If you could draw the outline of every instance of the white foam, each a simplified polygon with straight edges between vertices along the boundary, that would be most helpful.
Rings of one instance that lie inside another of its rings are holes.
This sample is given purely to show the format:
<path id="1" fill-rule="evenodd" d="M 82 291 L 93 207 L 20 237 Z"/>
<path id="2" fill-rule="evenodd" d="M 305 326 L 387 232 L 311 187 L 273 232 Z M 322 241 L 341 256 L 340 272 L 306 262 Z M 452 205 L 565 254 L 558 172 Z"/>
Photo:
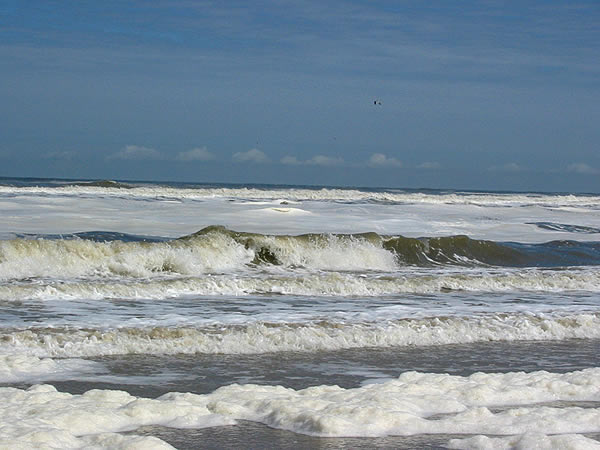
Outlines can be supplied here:
<path id="1" fill-rule="evenodd" d="M 509 441 L 531 442 L 531 434 L 544 430 L 545 435 L 591 433 L 600 432 L 600 367 L 561 374 L 547 372 L 490 374 L 476 373 L 468 377 L 412 372 L 403 373 L 398 379 L 351 389 L 323 385 L 296 390 L 279 386 L 253 385 L 233 385 L 222 387 L 209 394 L 169 393 L 155 399 L 137 398 L 123 391 L 93 390 L 79 396 L 58 392 L 50 385 L 35 386 L 27 390 L 0 387 L 0 414 L 6 421 L 0 432 L 0 446 L 9 444 L 58 446 L 65 441 L 73 448 L 81 437 L 107 443 L 105 434 L 134 429 L 144 425 L 160 425 L 178 428 L 194 428 L 234 424 L 236 420 L 248 420 L 263 423 L 271 427 L 318 436 L 374 436 L 431 434 L 522 435 Z M 592 402 L 589 407 L 552 407 L 553 402 L 574 402 Z M 548 442 L 583 442 L 579 437 L 565 437 L 558 439 L 551 437 Z M 470 446 L 482 439 L 478 437 L 457 445 Z"/>
<path id="2" fill-rule="evenodd" d="M 521 434 L 538 430 L 543 426 L 547 434 L 594 432 L 600 430 L 600 408 L 580 408 L 574 407 L 556 408 L 537 405 L 542 402 L 569 401 L 600 401 L 600 369 L 588 369 L 583 371 L 564 374 L 554 374 L 546 372 L 494 374 L 477 373 L 467 377 L 411 372 L 404 373 L 396 380 L 346 390 L 336 386 L 317 386 L 297 391 L 280 387 L 248 385 L 242 386 L 234 385 L 221 388 L 209 395 L 209 407 L 212 411 L 237 418 L 262 422 L 270 426 L 292 430 L 297 432 L 325 436 L 369 436 L 460 433 L 471 434 Z M 491 409 L 500 406 L 504 407 L 496 413 Z"/>
<path id="3" fill-rule="evenodd" d="M 233 325 L 226 327 L 218 325 L 201 328 L 175 327 L 124 328 L 104 330 L 79 330 L 55 328 L 25 330 L 10 332 L 6 331 L 0 334 L 0 354 L 22 354 L 43 357 L 76 357 L 123 354 L 193 354 L 197 353 L 254 354 L 269 352 L 294 351 L 310 352 L 314 351 L 372 347 L 440 345 L 492 341 L 559 340 L 577 338 L 600 339 L 600 316 L 596 314 L 574 314 L 557 316 L 526 314 L 496 314 L 485 316 L 463 317 L 442 317 L 419 319 L 406 319 L 373 323 L 353 323 L 320 321 L 300 324 L 260 322 L 247 325 Z"/>
<path id="4" fill-rule="evenodd" d="M 78 449 L 82 447 L 87 448 L 97 448 L 111 450 L 163 450 L 174 449 L 174 447 L 159 439 L 149 436 L 123 435 L 115 433 L 100 433 L 95 435 L 78 437 L 75 443 L 74 448 Z M 61 444 L 61 448 L 67 448 Z"/>
<path id="5" fill-rule="evenodd" d="M 0 383 L 29 382 L 33 381 L 70 379 L 87 374 L 97 374 L 105 371 L 104 366 L 100 363 L 78 359 L 64 359 L 36 358 L 38 357 L 19 354 L 11 355 L 0 355 Z"/>
<path id="6" fill-rule="evenodd" d="M 258 211 L 263 211 L 266 213 L 285 214 L 301 216 L 306 215 L 310 215 L 311 212 L 304 210 L 300 208 L 276 207 L 272 207 L 270 208 L 266 208 Z"/>

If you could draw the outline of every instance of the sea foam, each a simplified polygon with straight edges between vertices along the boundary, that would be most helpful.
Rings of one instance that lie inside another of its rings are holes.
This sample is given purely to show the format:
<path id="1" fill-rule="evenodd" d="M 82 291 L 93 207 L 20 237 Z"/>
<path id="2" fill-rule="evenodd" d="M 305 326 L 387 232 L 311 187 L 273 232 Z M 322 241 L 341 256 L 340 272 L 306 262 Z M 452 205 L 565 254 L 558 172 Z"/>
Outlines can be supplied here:
<path id="1" fill-rule="evenodd" d="M 145 425 L 159 425 L 177 428 L 196 428 L 236 424 L 236 420 L 248 420 L 263 423 L 271 427 L 318 436 L 371 436 L 428 434 L 515 435 L 525 442 L 528 435 L 544 430 L 545 435 L 600 432 L 600 368 L 560 374 L 546 372 L 478 373 L 466 377 L 414 372 L 403 373 L 398 379 L 351 389 L 325 385 L 296 390 L 279 386 L 257 385 L 232 385 L 222 387 L 209 394 L 169 393 L 155 399 L 139 398 L 122 391 L 94 390 L 78 395 L 59 392 L 51 385 L 38 385 L 26 390 L 0 387 L 0 413 L 6 422 L 0 433 L 0 445 L 31 445 L 75 447 L 95 439 L 102 448 L 112 441 L 104 434 L 136 429 Z M 459 448 L 470 447 L 481 437 L 461 442 L 453 441 L 452 445 Z M 580 406 L 552 407 L 555 402 L 576 402 Z M 581 436 L 563 437 L 561 441 L 581 443 Z M 543 437 L 551 443 L 554 437 Z"/>
<path id="2" fill-rule="evenodd" d="M 12 355 L 0 355 L 0 383 L 27 382 L 38 382 L 42 380 L 55 380 L 70 379 L 75 375 L 103 373 L 105 370 L 102 364 L 95 362 L 76 358 L 62 359 L 41 358 L 20 354 L 14 354 Z"/>
<path id="3" fill-rule="evenodd" d="M 33 283 L 8 283 L 0 285 L 0 301 L 15 302 L 30 300 L 56 300 L 151 299 L 160 300 L 165 298 L 215 296 L 287 295 L 328 297 L 333 296 L 358 296 L 365 297 L 392 296 L 404 294 L 433 294 L 452 291 L 492 293 L 517 292 L 551 292 L 555 293 L 585 291 L 591 293 L 600 292 L 600 273 L 597 269 L 541 270 L 537 269 L 519 270 L 479 270 L 461 273 L 446 273 L 442 271 L 410 275 L 406 273 L 362 274 L 334 272 L 328 273 L 319 273 L 268 271 L 263 268 L 262 272 L 250 271 L 221 274 L 208 273 L 201 276 L 185 277 L 177 276 L 165 277 L 165 273 L 148 272 L 146 279 L 94 279 L 54 280 L 40 279 Z M 64 268 L 54 268 L 64 275 Z M 138 265 L 137 272 L 142 270 Z"/>

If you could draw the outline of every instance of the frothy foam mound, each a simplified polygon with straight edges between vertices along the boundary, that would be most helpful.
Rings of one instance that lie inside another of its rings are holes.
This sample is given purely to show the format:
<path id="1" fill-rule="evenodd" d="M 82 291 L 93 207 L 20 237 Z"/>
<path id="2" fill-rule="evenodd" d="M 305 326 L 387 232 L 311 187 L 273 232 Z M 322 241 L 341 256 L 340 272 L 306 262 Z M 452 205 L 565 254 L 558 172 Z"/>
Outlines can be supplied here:
<path id="1" fill-rule="evenodd" d="M 114 432 L 132 430 L 145 425 L 159 425 L 183 428 L 228 425 L 235 423 L 232 419 L 211 412 L 202 404 L 192 404 L 183 396 L 174 399 L 154 400 L 134 397 L 123 391 L 93 390 L 81 395 L 73 395 L 56 391 L 54 387 L 47 385 L 39 385 L 26 390 L 10 388 L 0 388 L 0 408 L 4 423 L 0 435 L 0 447 L 13 448 L 16 444 L 26 448 L 79 448 L 93 446 L 97 448 L 149 448 L 164 449 L 173 447 L 153 437 L 125 436 L 114 435 Z"/>
<path id="2" fill-rule="evenodd" d="M 478 436 L 462 439 L 453 439 L 448 444 L 448 448 L 466 450 L 514 450 L 551 449 L 586 450 L 600 450 L 600 442 L 581 435 L 573 434 L 565 434 L 550 436 L 542 434 L 538 432 L 532 432 L 514 436 L 497 438 L 492 438 L 485 436 Z"/>
<path id="3" fill-rule="evenodd" d="M 271 427 L 320 436 L 373 436 L 429 434 L 522 435 L 542 430 L 548 434 L 600 432 L 600 367 L 576 372 L 558 374 L 545 372 L 492 374 L 476 373 L 467 377 L 411 372 L 404 373 L 396 380 L 350 389 L 324 385 L 298 390 L 277 386 L 253 385 L 233 385 L 222 387 L 209 394 L 169 393 L 155 399 L 137 398 L 123 391 L 94 390 L 78 395 L 63 393 L 48 385 L 35 386 L 27 390 L 0 387 L 0 413 L 8 422 L 0 432 L 0 445 L 12 444 L 57 446 L 64 441 L 73 447 L 101 435 L 110 442 L 105 434 L 135 429 L 143 425 L 160 425 L 178 428 L 195 428 L 234 424 L 236 420 L 248 420 L 263 423 Z M 553 407 L 554 402 L 589 402 L 589 407 Z"/>
<path id="4" fill-rule="evenodd" d="M 498 314 L 478 317 L 446 317 L 426 319 L 405 319 L 381 323 L 350 323 L 320 322 L 305 324 L 286 324 L 256 323 L 244 326 L 193 328 L 174 328 L 164 327 L 142 328 L 124 328 L 112 330 L 79 330 L 52 328 L 0 333 L 0 353 L 18 353 L 43 357 L 51 356 L 70 357 L 127 354 L 164 354 L 195 353 L 252 354 L 287 351 L 314 351 L 374 347 L 443 345 L 448 344 L 493 341 L 552 340 L 577 338 L 600 339 L 600 316 L 596 314 L 583 314 L 553 317 L 543 315 Z"/>

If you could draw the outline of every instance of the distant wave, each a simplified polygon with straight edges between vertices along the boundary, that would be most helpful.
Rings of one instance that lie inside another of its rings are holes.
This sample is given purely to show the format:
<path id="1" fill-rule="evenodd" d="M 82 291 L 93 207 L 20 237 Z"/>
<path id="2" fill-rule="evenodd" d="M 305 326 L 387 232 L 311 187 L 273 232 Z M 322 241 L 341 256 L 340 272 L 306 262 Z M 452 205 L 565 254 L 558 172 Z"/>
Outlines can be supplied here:
<path id="1" fill-rule="evenodd" d="M 68 183 L 66 183 L 66 186 L 84 186 L 104 188 L 130 189 L 136 187 L 131 184 L 109 180 L 96 180 L 92 181 L 79 181 Z"/>
<path id="2" fill-rule="evenodd" d="M 211 199 L 216 198 L 239 199 L 308 201 L 320 201 L 398 204 L 462 204 L 466 205 L 506 207 L 517 206 L 542 206 L 555 208 L 568 207 L 587 208 L 595 210 L 600 209 L 600 196 L 596 195 L 517 193 L 489 193 L 441 191 L 429 190 L 423 192 L 377 189 L 338 188 L 278 187 L 274 186 L 254 187 L 196 186 L 187 187 L 150 184 L 133 184 L 105 180 L 101 181 L 63 183 L 51 186 L 45 185 L 37 185 L 0 186 L 0 195 L 24 195 L 69 196 L 86 195 L 149 199 L 155 199 L 164 197 L 178 199 Z"/>

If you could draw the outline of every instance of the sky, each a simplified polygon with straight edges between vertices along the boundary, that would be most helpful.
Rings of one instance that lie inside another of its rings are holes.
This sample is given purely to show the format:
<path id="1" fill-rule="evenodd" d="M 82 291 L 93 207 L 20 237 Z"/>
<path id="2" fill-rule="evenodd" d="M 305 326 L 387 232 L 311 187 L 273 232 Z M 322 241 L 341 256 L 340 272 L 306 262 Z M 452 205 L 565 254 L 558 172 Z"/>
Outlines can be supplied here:
<path id="1" fill-rule="evenodd" d="M 471 189 L 600 193 L 600 4 L 599 0 L 548 1 L 439 1 L 321 0 L 195 1 L 181 0 L 115 1 L 0 0 L 0 176 L 170 181 Z"/>

